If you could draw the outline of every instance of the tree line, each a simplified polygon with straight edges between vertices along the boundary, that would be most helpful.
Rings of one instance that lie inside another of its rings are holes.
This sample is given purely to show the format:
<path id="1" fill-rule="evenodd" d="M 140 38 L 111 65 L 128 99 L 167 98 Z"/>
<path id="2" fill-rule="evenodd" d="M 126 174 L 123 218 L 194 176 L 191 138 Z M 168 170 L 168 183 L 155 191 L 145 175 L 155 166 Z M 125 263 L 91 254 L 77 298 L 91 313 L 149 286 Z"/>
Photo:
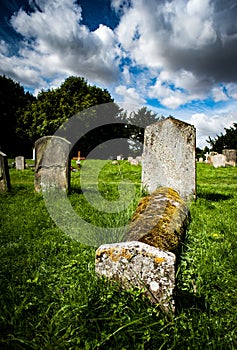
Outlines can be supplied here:
<path id="1" fill-rule="evenodd" d="M 111 149 L 107 146 L 103 145 L 106 141 L 119 138 L 118 142 L 117 153 L 123 153 L 126 157 L 131 151 L 134 154 L 141 152 L 141 144 L 144 138 L 144 127 L 164 117 L 156 114 L 144 107 L 140 108 L 138 111 L 129 113 L 116 104 L 107 90 L 94 86 L 89 85 L 87 81 L 82 77 L 69 76 L 58 88 L 40 91 L 37 97 L 28 92 L 17 82 L 5 76 L 0 76 L 0 103 L 1 109 L 0 120 L 1 124 L 0 131 L 0 149 L 10 157 L 14 157 L 21 154 L 27 157 L 31 157 L 35 141 L 39 138 L 48 135 L 53 135 L 66 122 L 73 116 L 79 112 L 78 118 L 81 118 L 83 123 L 91 125 L 90 131 L 75 143 L 74 149 L 75 153 L 80 149 L 82 156 L 86 156 L 97 146 L 101 147 L 105 158 L 111 155 Z M 221 153 L 222 149 L 226 148 L 237 149 L 237 122 L 231 128 L 225 128 L 225 133 L 207 140 L 210 145 L 210 150 Z M 82 112 L 99 105 L 105 105 L 101 113 L 96 110 L 89 113 Z M 98 127 L 92 127 L 99 124 L 105 124 Z M 116 149 L 116 140 L 114 143 Z"/>
<path id="2" fill-rule="evenodd" d="M 91 86 L 83 77 L 70 76 L 57 88 L 44 91 L 40 91 L 36 97 L 29 93 L 24 91 L 24 89 L 20 84 L 5 76 L 0 76 L 0 95 L 1 111 L 0 146 L 2 151 L 11 157 L 21 154 L 27 157 L 31 157 L 35 141 L 39 138 L 48 135 L 52 135 L 66 122 L 77 113 L 79 118 L 83 119 L 86 124 L 91 123 L 91 131 L 82 137 L 74 146 L 75 150 L 79 150 L 85 156 L 95 147 L 110 139 L 123 138 L 130 139 L 130 144 L 126 141 L 120 141 L 118 152 L 123 153 L 128 152 L 129 147 L 138 152 L 140 147 L 136 145 L 136 142 L 143 142 L 144 132 L 144 127 L 156 121 L 161 117 L 144 107 L 137 111 L 129 114 L 115 103 L 108 91 L 95 86 Z M 92 107 L 105 104 L 109 104 L 109 110 L 100 113 L 91 111 L 90 115 L 82 112 L 87 110 Z M 105 125 L 95 128 L 93 126 L 100 117 L 100 125 L 103 118 Z M 104 146 L 104 153 L 106 157 L 109 155 L 110 150 Z M 109 113 L 109 123 L 107 119 Z M 135 122 L 137 126 L 132 125 Z"/>

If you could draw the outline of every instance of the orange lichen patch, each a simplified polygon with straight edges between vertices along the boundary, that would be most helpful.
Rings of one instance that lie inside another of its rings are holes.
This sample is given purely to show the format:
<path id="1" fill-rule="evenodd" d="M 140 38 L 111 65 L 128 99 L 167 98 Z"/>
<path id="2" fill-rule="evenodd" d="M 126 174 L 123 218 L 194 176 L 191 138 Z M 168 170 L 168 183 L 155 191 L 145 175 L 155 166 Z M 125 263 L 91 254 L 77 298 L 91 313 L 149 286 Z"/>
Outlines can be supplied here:
<path id="1" fill-rule="evenodd" d="M 119 259 L 124 258 L 128 260 L 130 260 L 131 259 L 133 255 L 130 253 L 124 248 L 120 251 L 118 249 L 118 251 L 113 248 L 108 248 L 110 249 L 106 249 L 98 251 L 97 253 L 96 260 L 97 258 L 97 262 L 103 254 L 107 255 L 111 260 L 115 262 L 121 260 Z"/>
<path id="2" fill-rule="evenodd" d="M 166 259 L 161 257 L 158 257 L 154 258 L 155 263 L 159 263 L 158 264 L 166 261 Z"/>

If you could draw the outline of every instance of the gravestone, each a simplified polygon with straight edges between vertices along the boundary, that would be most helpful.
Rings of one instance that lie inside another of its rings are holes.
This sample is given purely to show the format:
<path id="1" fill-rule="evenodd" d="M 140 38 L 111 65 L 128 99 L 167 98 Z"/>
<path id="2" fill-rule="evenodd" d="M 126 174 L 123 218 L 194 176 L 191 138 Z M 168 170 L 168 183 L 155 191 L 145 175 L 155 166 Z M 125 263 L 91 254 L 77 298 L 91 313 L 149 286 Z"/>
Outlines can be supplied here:
<path id="1" fill-rule="evenodd" d="M 188 219 L 188 215 L 189 211 L 184 201 L 177 192 L 170 188 L 159 188 L 150 195 L 142 198 L 133 217 L 128 230 L 125 236 L 125 242 L 103 245 L 98 248 L 96 252 L 96 264 L 95 266 L 97 274 L 102 275 L 120 282 L 126 289 L 132 286 L 145 287 L 145 294 L 154 302 L 159 304 L 167 311 L 174 310 L 174 304 L 173 293 L 175 286 L 175 272 L 176 254 L 179 254 L 183 236 L 184 236 Z"/>
<path id="2" fill-rule="evenodd" d="M 196 143 L 196 134 L 194 126 L 171 117 L 170 117 L 146 127 L 144 138 L 144 149 L 142 157 L 142 183 L 149 192 L 150 193 L 161 187 L 170 187 L 177 191 L 184 200 L 189 201 L 195 197 L 196 193 L 196 161 L 195 157 Z"/>
<path id="3" fill-rule="evenodd" d="M 124 160 L 124 156 L 121 154 L 122 155 L 117 155 L 117 160 Z"/>
<path id="4" fill-rule="evenodd" d="M 10 182 L 9 170 L 8 166 L 7 157 L 4 153 L 0 151 L 0 191 L 5 191 L 10 190 L 11 187 Z"/>
<path id="5" fill-rule="evenodd" d="M 213 156 L 212 157 L 212 163 L 215 168 L 224 167 L 225 167 L 226 163 L 226 156 L 222 154 L 218 154 Z"/>
<path id="6" fill-rule="evenodd" d="M 209 154 L 207 159 L 209 164 L 213 164 L 213 157 L 216 155 L 218 155 L 218 153 L 213 151 L 212 150 Z"/>
<path id="7" fill-rule="evenodd" d="M 135 166 L 139 165 L 139 161 L 135 158 L 131 159 L 133 160 L 130 160 L 130 164 L 133 165 L 137 165 Z"/>
<path id="8" fill-rule="evenodd" d="M 200 163 L 203 163 L 203 157 L 200 157 L 199 160 Z"/>
<path id="9" fill-rule="evenodd" d="M 208 159 L 209 153 L 207 151 L 205 154 L 205 163 L 208 163 Z"/>
<path id="10" fill-rule="evenodd" d="M 142 156 L 137 156 L 136 159 L 139 163 L 140 165 L 142 162 Z"/>
<path id="11" fill-rule="evenodd" d="M 15 166 L 16 170 L 24 170 L 25 168 L 25 158 L 22 156 L 17 156 L 15 159 Z"/>
<path id="12" fill-rule="evenodd" d="M 146 244 L 142 242 L 135 241 L 126 242 L 101 245 L 96 252 L 95 270 L 97 274 L 114 280 L 121 283 L 124 287 L 128 289 L 135 286 L 144 289 L 146 294 L 152 302 L 160 305 L 166 312 L 175 310 L 173 295 L 175 284 L 175 268 L 176 256 L 171 252 L 167 252 L 155 247 Z"/>
<path id="13" fill-rule="evenodd" d="M 70 169 L 69 164 L 70 158 L 69 156 L 71 143 L 65 139 L 57 136 L 46 136 L 39 139 L 35 142 L 35 176 L 34 183 L 36 192 L 40 192 L 42 189 L 47 190 L 45 189 L 57 188 L 65 190 L 69 189 L 70 181 Z"/>
<path id="14" fill-rule="evenodd" d="M 235 149 L 224 149 L 222 152 L 222 154 L 226 156 L 226 163 L 227 165 L 236 166 L 236 156 L 237 150 Z"/>

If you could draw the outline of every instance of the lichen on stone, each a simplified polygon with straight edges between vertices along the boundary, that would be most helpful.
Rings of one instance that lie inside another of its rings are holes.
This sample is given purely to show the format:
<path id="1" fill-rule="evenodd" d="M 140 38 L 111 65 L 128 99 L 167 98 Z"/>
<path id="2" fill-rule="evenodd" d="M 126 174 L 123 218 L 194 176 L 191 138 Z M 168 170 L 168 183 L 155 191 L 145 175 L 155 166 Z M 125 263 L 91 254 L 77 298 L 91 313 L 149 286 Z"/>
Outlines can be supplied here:
<path id="1" fill-rule="evenodd" d="M 188 217 L 188 210 L 183 199 L 179 195 L 176 191 L 170 188 L 166 188 L 162 187 L 153 192 L 152 194 L 143 198 L 140 202 L 135 213 L 134 213 L 130 227 L 126 237 L 127 242 L 135 240 L 148 244 L 166 251 L 177 253 L 179 248 L 180 243 L 184 234 Z"/>

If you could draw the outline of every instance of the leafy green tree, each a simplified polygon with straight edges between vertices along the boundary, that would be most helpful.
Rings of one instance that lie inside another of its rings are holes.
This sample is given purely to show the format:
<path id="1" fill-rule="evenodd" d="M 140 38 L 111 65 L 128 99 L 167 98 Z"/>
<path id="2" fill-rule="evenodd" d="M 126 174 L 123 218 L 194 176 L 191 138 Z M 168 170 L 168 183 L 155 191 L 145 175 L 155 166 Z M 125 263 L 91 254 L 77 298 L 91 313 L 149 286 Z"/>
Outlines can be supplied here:
<path id="1" fill-rule="evenodd" d="M 99 104 L 112 102 L 113 101 L 107 90 L 103 90 L 95 86 L 91 86 L 86 82 L 84 78 L 71 76 L 65 80 L 59 88 L 46 91 L 41 91 L 34 102 L 26 108 L 18 119 L 18 127 L 17 131 L 19 136 L 23 138 L 28 138 L 32 144 L 40 137 L 54 134 L 57 129 L 66 121 L 71 117 L 78 112 Z"/>
<path id="2" fill-rule="evenodd" d="M 16 132 L 17 118 L 19 111 L 27 106 L 34 101 L 34 97 L 28 92 L 25 93 L 24 88 L 20 84 L 5 76 L 0 76 L 0 120 L 1 125 L 0 130 L 0 144 L 1 150 L 9 156 L 13 157 L 17 155 L 22 152 L 24 153 L 27 144 L 25 140 L 20 140 L 18 137 Z"/>
<path id="3" fill-rule="evenodd" d="M 224 135 L 222 132 L 218 137 L 218 135 L 214 138 L 212 140 L 211 136 L 207 141 L 210 145 L 211 151 L 215 151 L 219 153 L 221 153 L 223 149 L 237 149 L 237 123 L 233 123 L 233 126 L 229 128 L 224 128 L 225 132 Z"/>
<path id="4" fill-rule="evenodd" d="M 130 154 L 134 156 L 142 153 L 142 145 L 144 141 L 144 135 L 145 127 L 160 120 L 165 118 L 163 116 L 159 116 L 155 113 L 148 109 L 144 106 L 135 112 L 131 112 L 128 117 L 126 113 L 122 113 L 120 118 L 128 123 L 124 132 L 125 137 L 129 137 L 129 144 Z"/>

